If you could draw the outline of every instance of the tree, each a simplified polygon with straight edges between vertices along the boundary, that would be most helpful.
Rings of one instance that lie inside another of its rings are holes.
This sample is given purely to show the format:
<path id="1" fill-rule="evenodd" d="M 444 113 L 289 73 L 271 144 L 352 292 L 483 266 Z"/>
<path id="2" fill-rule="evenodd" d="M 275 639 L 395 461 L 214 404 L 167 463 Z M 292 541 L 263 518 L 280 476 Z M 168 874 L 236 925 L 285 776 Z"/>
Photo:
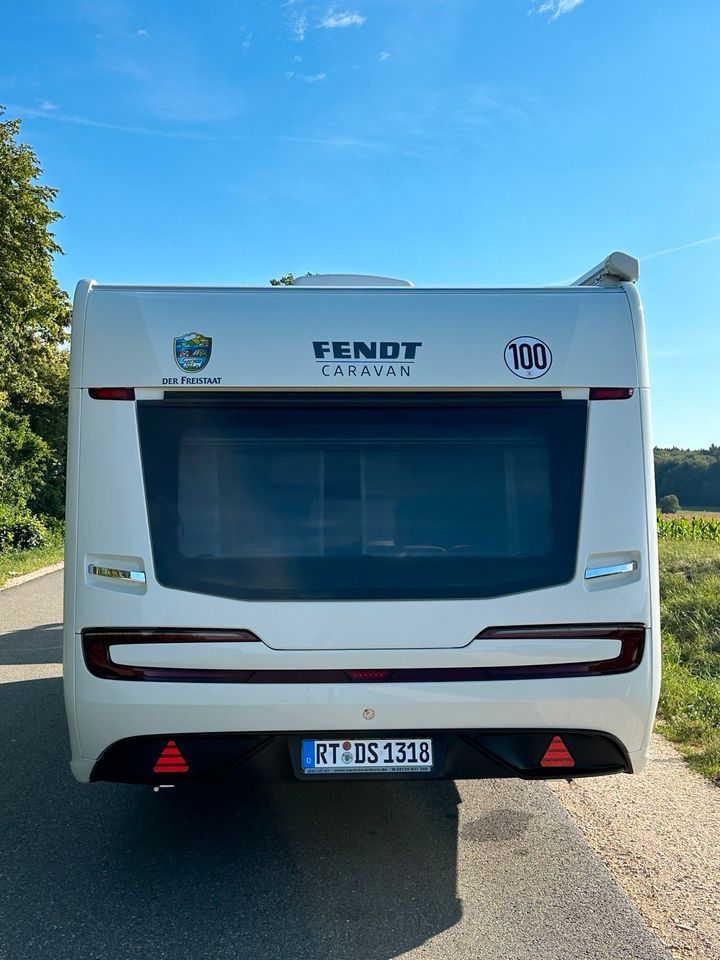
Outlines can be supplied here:
<path id="1" fill-rule="evenodd" d="M 667 513 L 672 514 L 677 513 L 680 508 L 680 503 L 678 497 L 675 495 L 672 494 L 661 497 L 658 503 L 658 507 L 661 512 L 665 514 Z"/>
<path id="2" fill-rule="evenodd" d="M 655 448 L 655 469 L 656 491 L 658 500 L 668 494 L 675 494 L 681 503 L 700 509 L 720 509 L 720 447 L 713 445 L 706 449 L 692 450 L 673 448 Z"/>
<path id="3" fill-rule="evenodd" d="M 40 377 L 40 385 L 43 392 L 52 398 L 51 402 L 31 404 L 27 406 L 27 416 L 31 429 L 45 441 L 49 449 L 43 474 L 30 500 L 30 506 L 36 512 L 62 518 L 65 510 L 65 476 L 67 445 L 67 416 L 69 392 L 69 350 L 61 349 L 57 353 L 53 363 L 48 364 L 43 370 Z"/>
<path id="4" fill-rule="evenodd" d="M 69 298 L 59 287 L 53 275 L 53 258 L 62 252 L 49 228 L 61 215 L 50 207 L 57 195 L 56 189 L 37 182 L 43 172 L 31 147 L 19 141 L 20 119 L 4 119 L 4 109 L 0 107 L 0 410 L 3 414 L 3 436 L 14 452 L 2 468 L 14 470 L 17 483 L 7 477 L 0 495 L 16 499 L 10 490 L 23 490 L 27 500 L 39 499 L 48 483 L 62 484 L 67 386 L 67 353 L 63 348 L 70 319 Z M 34 450 L 33 467 L 26 470 L 12 457 L 22 456 L 22 450 Z M 62 493 L 54 499 L 53 513 L 61 510 Z M 8 435 L 18 433 L 16 441 L 8 441 Z M 33 443 L 32 436 L 39 440 L 39 445 Z"/>
<path id="5" fill-rule="evenodd" d="M 295 277 L 292 273 L 288 273 L 288 274 L 279 278 L 272 278 L 269 283 L 274 286 L 285 285 L 294 285 L 296 281 Z M 312 276 L 313 274 L 308 271 L 304 276 Z"/>
<path id="6" fill-rule="evenodd" d="M 41 483 L 50 455 L 47 444 L 37 435 L 31 429 L 27 418 L 0 408 L 0 504 L 22 510 Z"/>

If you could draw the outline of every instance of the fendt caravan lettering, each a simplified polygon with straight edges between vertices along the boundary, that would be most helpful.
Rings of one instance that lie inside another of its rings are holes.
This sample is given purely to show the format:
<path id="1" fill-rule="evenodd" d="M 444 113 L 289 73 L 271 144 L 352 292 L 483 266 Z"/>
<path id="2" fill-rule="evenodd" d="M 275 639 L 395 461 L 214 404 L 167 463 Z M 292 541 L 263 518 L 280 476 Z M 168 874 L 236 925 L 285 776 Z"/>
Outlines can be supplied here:
<path id="1" fill-rule="evenodd" d="M 343 341 L 314 341 L 313 345 L 316 359 L 324 360 L 329 357 L 338 360 L 351 359 L 364 361 L 369 360 L 408 361 L 415 362 L 418 348 L 423 346 L 422 342 L 404 342 L 384 341 L 367 343 L 362 341 L 357 342 Z"/>
<path id="2" fill-rule="evenodd" d="M 74 773 L 78 780 L 171 785 L 211 781 L 222 776 L 315 783 L 337 778 L 549 778 L 640 771 L 646 762 L 659 685 L 659 634 L 655 518 L 644 324 L 634 259 L 616 252 L 571 286 L 534 289 L 424 288 L 385 278 L 310 275 L 288 288 L 171 288 L 78 284 L 74 305 L 69 444 L 64 678 Z"/>

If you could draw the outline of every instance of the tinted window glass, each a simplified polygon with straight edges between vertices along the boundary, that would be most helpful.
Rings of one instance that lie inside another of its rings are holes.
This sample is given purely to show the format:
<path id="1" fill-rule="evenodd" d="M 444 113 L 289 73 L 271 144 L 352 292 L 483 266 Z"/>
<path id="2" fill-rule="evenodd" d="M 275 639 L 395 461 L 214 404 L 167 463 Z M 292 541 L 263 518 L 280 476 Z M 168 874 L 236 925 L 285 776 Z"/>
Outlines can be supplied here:
<path id="1" fill-rule="evenodd" d="M 321 404 L 296 400 L 290 405 L 219 400 L 138 403 L 142 455 L 156 574 L 165 586 L 230 597 L 259 600 L 484 597 L 540 588 L 570 580 L 574 574 L 585 440 L 586 404 L 578 401 L 528 402 L 422 399 L 409 403 L 345 403 L 327 398 Z"/>

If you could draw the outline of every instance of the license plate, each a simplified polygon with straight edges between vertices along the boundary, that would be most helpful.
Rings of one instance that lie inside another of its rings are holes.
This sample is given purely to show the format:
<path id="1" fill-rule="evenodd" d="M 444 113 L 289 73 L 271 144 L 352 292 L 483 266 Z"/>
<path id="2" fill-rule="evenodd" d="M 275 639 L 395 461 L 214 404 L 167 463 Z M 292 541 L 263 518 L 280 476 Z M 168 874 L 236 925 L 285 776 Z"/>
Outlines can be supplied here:
<path id="1" fill-rule="evenodd" d="M 365 773 L 369 771 L 389 773 L 412 772 L 431 772 L 433 761 L 433 744 L 430 738 L 416 739 L 387 739 L 303 740 L 301 746 L 301 766 L 305 774 Z"/>

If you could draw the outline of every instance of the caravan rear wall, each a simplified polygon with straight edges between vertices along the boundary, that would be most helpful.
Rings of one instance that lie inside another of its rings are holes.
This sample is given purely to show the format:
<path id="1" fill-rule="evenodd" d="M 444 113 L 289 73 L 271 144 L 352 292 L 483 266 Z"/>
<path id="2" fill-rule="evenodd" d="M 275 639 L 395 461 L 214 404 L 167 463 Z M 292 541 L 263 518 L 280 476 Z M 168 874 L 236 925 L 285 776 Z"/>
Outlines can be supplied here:
<path id="1" fill-rule="evenodd" d="M 65 686 L 74 775 L 80 780 L 173 783 L 210 780 L 224 773 L 259 778 L 575 776 L 643 769 L 660 685 L 656 542 L 643 311 L 626 259 L 615 257 L 579 286 L 537 289 L 434 289 L 364 284 L 267 288 L 141 288 L 80 283 L 76 292 L 72 344 L 66 573 Z"/>

